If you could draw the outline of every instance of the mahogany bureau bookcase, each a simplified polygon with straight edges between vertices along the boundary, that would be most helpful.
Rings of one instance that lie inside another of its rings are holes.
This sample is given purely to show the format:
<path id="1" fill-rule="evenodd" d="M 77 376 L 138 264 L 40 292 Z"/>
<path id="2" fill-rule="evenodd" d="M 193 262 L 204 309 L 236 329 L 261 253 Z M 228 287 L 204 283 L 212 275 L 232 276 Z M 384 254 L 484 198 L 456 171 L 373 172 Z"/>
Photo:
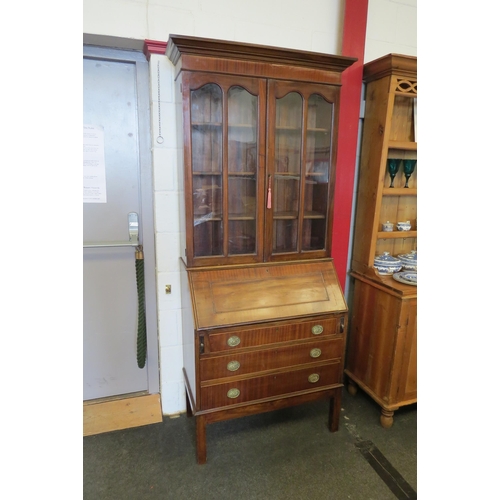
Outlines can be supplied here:
<path id="1" fill-rule="evenodd" d="M 331 257 L 334 185 L 337 145 L 341 73 L 356 60 L 351 58 L 279 48 L 176 35 L 171 35 L 165 52 L 175 67 L 174 91 L 178 105 L 179 150 L 183 152 L 181 220 L 183 253 L 181 274 L 184 372 L 188 414 L 196 418 L 198 463 L 206 463 L 206 427 L 209 423 L 329 398 L 329 429 L 338 430 L 344 363 L 347 308 Z"/>

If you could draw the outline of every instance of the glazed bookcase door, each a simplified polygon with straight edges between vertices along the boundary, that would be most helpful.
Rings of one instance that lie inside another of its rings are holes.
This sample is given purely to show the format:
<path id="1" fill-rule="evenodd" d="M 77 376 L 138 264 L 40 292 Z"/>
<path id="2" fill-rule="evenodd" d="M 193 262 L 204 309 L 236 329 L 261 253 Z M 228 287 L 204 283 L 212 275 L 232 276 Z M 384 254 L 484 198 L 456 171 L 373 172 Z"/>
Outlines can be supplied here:
<path id="1" fill-rule="evenodd" d="M 186 196 L 186 237 L 187 243 L 186 254 L 189 265 L 216 265 L 220 264 L 262 261 L 263 244 L 260 228 L 263 224 L 263 201 L 261 174 L 263 169 L 265 90 L 265 83 L 257 79 L 190 73 L 184 73 L 183 79 L 184 102 L 189 103 L 185 110 L 185 156 L 186 160 L 185 189 L 192 196 Z"/>
<path id="2" fill-rule="evenodd" d="M 338 95 L 338 87 L 292 83 L 271 80 L 269 84 L 268 105 L 268 152 L 266 178 L 266 237 L 265 248 L 266 260 L 287 260 L 297 258 L 317 258 L 329 256 L 331 243 L 332 205 L 334 169 L 336 150 L 336 131 L 337 117 L 335 111 Z"/>

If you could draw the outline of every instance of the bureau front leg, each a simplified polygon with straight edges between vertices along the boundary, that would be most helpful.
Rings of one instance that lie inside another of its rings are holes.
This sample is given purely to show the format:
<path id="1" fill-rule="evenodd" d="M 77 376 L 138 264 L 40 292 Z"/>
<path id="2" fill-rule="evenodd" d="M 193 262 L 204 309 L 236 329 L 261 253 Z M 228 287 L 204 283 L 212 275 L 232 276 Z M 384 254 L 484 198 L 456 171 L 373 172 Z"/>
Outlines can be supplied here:
<path id="1" fill-rule="evenodd" d="M 335 392 L 334 396 L 330 398 L 329 416 L 328 425 L 330 432 L 334 432 L 338 431 L 339 425 L 340 414 L 341 406 L 341 400 L 342 388 L 337 388 Z"/>
<path id="2" fill-rule="evenodd" d="M 190 398 L 189 400 L 187 389 L 185 391 L 186 407 L 186 411 L 187 417 L 192 417 L 193 415 L 192 409 L 191 407 Z"/>
<path id="3" fill-rule="evenodd" d="M 207 455 L 206 454 L 206 417 L 203 415 L 195 417 L 196 423 L 196 437 L 197 459 L 197 464 L 205 464 Z"/>

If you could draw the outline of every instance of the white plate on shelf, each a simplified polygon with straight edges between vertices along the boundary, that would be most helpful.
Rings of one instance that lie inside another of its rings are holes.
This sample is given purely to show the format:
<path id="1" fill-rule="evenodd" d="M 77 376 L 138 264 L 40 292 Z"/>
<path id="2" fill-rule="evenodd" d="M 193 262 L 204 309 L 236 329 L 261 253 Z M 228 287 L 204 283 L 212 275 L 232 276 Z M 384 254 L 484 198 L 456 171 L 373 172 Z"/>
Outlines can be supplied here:
<path id="1" fill-rule="evenodd" d="M 392 277 L 397 281 L 406 284 L 410 285 L 417 286 L 417 273 L 413 271 L 406 271 L 402 272 L 398 272 L 393 274 Z"/>

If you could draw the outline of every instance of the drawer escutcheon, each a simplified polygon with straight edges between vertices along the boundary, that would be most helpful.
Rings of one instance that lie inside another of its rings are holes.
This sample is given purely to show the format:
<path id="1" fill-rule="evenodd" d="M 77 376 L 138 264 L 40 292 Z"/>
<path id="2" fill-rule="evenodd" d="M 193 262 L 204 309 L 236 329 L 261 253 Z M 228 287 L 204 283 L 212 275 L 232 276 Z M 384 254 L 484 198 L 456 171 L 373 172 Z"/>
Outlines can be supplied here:
<path id="1" fill-rule="evenodd" d="M 232 361 L 231 361 L 227 364 L 227 368 L 228 370 L 233 372 L 238 370 L 240 368 L 240 364 L 238 361 L 234 360 Z"/>
<path id="2" fill-rule="evenodd" d="M 236 398 L 240 395 L 240 391 L 236 388 L 231 388 L 227 393 L 227 397 L 232 399 Z"/>
<path id="3" fill-rule="evenodd" d="M 323 331 L 323 326 L 319 325 L 314 325 L 311 330 L 314 335 L 318 335 L 322 333 Z"/>
<path id="4" fill-rule="evenodd" d="M 308 380 L 310 383 L 314 383 L 318 382 L 320 377 L 319 374 L 315 373 L 314 373 L 310 375 L 309 374 Z"/>
<path id="5" fill-rule="evenodd" d="M 321 349 L 317 348 L 315 348 L 310 351 L 310 357 L 315 358 L 319 358 L 317 357 L 321 356 Z"/>
<path id="6" fill-rule="evenodd" d="M 240 344 L 241 341 L 239 337 L 237 336 L 231 336 L 227 341 L 227 345 L 231 347 L 234 347 Z"/>

